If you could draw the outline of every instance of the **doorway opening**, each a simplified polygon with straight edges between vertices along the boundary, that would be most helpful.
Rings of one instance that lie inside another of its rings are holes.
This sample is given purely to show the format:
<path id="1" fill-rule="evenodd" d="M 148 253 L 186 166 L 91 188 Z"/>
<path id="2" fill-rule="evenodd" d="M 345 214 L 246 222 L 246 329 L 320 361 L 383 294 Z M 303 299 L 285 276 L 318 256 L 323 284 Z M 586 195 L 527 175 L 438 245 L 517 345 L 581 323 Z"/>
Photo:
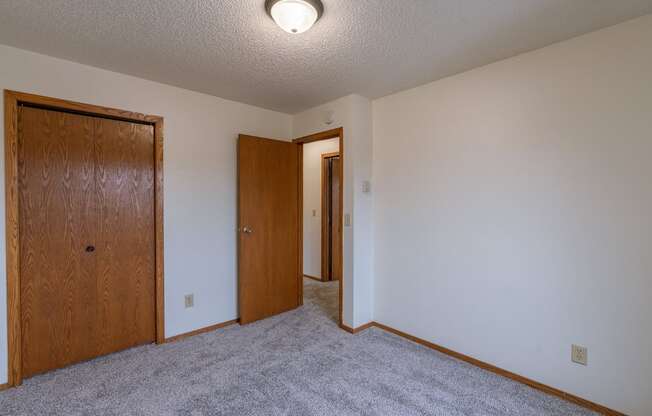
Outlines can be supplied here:
<path id="1" fill-rule="evenodd" d="M 303 301 L 315 303 L 330 318 L 341 326 L 342 320 L 343 274 L 343 128 L 338 128 L 297 139 L 293 142 L 300 144 L 301 181 L 302 191 L 300 196 L 301 210 L 301 229 L 303 292 Z"/>
<path id="2" fill-rule="evenodd" d="M 241 134 L 238 139 L 238 291 L 240 323 L 244 325 L 292 310 L 304 304 L 304 284 L 318 283 L 304 276 L 308 275 L 315 278 L 325 285 L 330 284 L 332 296 L 328 297 L 330 316 L 342 329 L 342 304 L 344 285 L 342 232 L 344 223 L 343 206 L 344 160 L 343 129 L 339 128 L 296 139 L 291 142 Z M 327 165 L 328 200 L 329 233 L 327 239 L 333 244 L 327 246 L 330 252 L 327 258 L 329 272 L 324 275 L 327 280 L 323 282 L 321 273 L 322 183 L 325 162 Z M 304 185 L 304 150 L 316 154 L 311 172 L 305 175 L 316 178 L 315 184 L 309 187 Z M 304 223 L 317 228 L 306 241 L 313 241 L 313 257 L 304 260 Z M 329 141 L 336 146 L 327 151 L 306 146 L 318 142 Z M 304 203 L 304 191 L 313 196 L 312 202 Z M 304 216 L 304 205 L 310 214 Z M 305 272 L 304 263 L 311 271 Z"/>

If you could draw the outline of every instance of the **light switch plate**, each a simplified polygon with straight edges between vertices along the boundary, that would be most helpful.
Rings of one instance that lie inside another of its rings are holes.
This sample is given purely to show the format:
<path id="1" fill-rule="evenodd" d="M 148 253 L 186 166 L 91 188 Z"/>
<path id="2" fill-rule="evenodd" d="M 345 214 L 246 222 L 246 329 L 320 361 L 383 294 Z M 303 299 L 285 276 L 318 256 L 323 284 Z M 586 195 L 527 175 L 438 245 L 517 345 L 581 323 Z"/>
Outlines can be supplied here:
<path id="1" fill-rule="evenodd" d="M 351 226 L 351 215 L 349 214 L 345 214 L 344 217 L 344 226 Z"/>
<path id="2" fill-rule="evenodd" d="M 190 295 L 185 295 L 185 308 L 190 308 L 194 307 L 194 294 L 188 294 Z"/>
<path id="3" fill-rule="evenodd" d="M 572 345 L 572 347 L 571 358 L 572 362 L 586 366 L 588 362 L 588 351 L 586 347 L 584 347 L 576 345 Z"/>

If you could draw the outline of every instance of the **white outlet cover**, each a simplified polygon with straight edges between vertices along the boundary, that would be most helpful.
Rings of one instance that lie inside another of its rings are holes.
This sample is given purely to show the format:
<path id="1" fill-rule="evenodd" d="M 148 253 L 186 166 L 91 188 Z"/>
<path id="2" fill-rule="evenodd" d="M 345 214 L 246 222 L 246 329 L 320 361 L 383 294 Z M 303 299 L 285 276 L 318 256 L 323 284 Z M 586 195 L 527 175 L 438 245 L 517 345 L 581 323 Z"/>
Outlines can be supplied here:
<path id="1" fill-rule="evenodd" d="M 587 365 L 588 361 L 588 351 L 586 347 L 576 345 L 572 345 L 571 358 L 572 362 L 583 365 Z"/>
<path id="2" fill-rule="evenodd" d="M 190 308 L 194 307 L 194 294 L 188 294 L 190 295 L 185 295 L 184 301 L 185 303 L 185 308 Z"/>

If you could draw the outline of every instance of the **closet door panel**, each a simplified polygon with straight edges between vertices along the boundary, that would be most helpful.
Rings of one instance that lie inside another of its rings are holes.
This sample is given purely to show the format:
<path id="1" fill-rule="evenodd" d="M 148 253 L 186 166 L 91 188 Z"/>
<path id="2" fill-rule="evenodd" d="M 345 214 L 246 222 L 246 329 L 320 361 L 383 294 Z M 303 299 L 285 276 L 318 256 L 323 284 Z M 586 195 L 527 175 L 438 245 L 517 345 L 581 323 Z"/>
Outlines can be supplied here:
<path id="1" fill-rule="evenodd" d="M 94 240 L 96 217 L 94 178 L 93 119 L 85 116 L 22 106 L 19 113 L 19 184 L 21 311 L 23 375 L 26 377 L 96 356 L 97 328 L 96 324 L 95 255 L 84 250 Z"/>
<path id="2" fill-rule="evenodd" d="M 95 119 L 95 152 L 97 160 L 96 181 L 99 214 L 97 244 L 98 275 L 97 286 L 99 301 L 99 323 L 101 327 L 100 348 L 103 354 L 155 341 L 155 287 L 154 182 L 154 134 L 152 126 L 107 119 Z"/>

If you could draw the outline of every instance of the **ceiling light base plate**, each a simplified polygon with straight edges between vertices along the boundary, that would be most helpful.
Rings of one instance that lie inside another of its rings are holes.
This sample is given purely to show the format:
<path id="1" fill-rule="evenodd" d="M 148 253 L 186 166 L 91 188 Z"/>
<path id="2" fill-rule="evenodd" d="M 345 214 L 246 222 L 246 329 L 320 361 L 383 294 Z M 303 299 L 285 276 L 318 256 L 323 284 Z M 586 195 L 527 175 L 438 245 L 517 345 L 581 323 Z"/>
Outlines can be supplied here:
<path id="1" fill-rule="evenodd" d="M 266 0 L 265 7 L 268 15 L 285 31 L 292 34 L 297 34 L 302 33 L 308 30 L 317 22 L 324 12 L 324 8 L 321 0 Z"/>
<path id="2" fill-rule="evenodd" d="M 318 15 L 318 19 L 323 15 L 324 9 L 323 3 L 319 0 L 302 0 L 311 5 L 317 10 Z M 271 18 L 271 10 L 273 6 L 281 0 L 266 0 L 265 3 L 265 8 L 267 13 Z"/>

